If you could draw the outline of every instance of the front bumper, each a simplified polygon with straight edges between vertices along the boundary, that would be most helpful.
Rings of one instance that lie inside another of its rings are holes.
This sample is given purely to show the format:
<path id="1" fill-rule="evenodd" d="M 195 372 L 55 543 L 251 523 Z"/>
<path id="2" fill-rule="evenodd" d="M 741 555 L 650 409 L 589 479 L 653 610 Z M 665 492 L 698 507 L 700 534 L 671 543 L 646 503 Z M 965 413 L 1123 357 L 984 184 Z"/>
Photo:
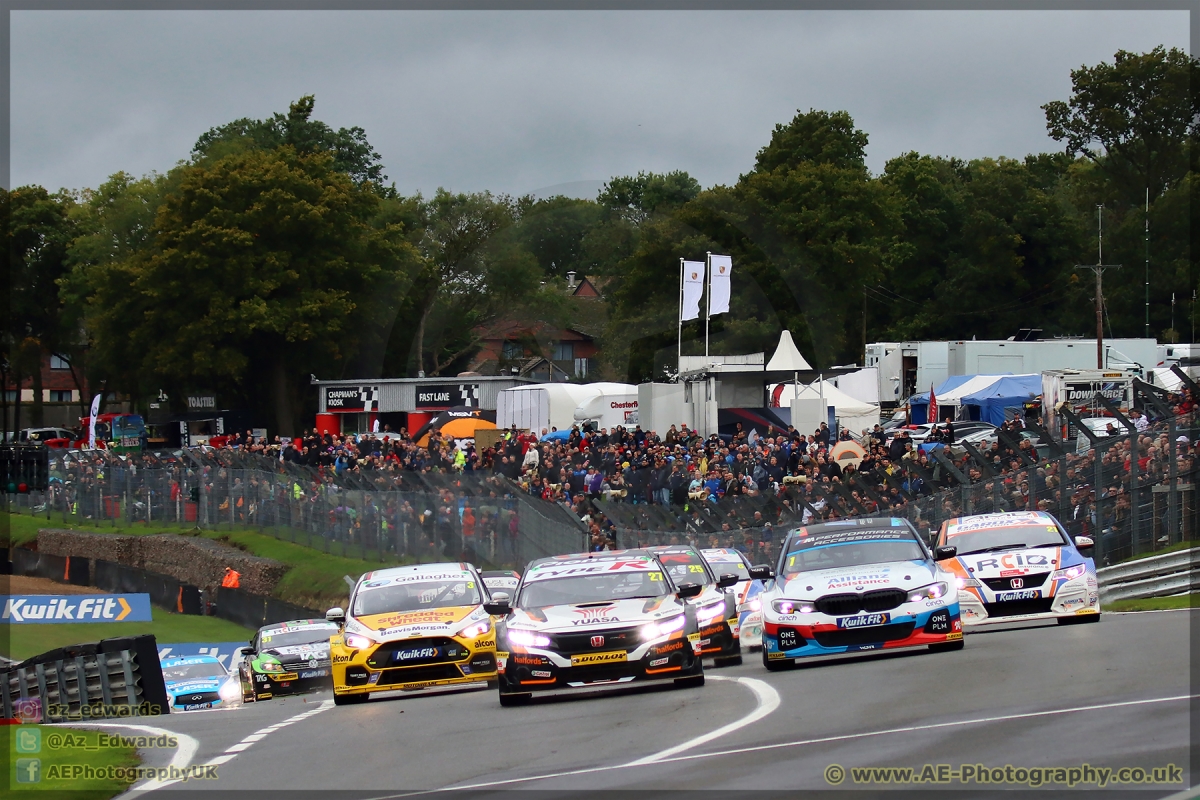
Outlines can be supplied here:
<path id="1" fill-rule="evenodd" d="M 695 674 L 702 669 L 701 637 L 699 633 L 684 634 L 677 632 L 668 637 L 640 645 L 632 650 L 612 650 L 600 652 L 563 653 L 541 648 L 512 646 L 510 652 L 498 652 L 499 679 L 503 693 L 521 693 L 660 680 L 670 680 Z"/>
<path id="2" fill-rule="evenodd" d="M 958 592 L 963 623 L 968 628 L 990 625 L 1095 615 L 1100 613 L 1098 586 L 1093 576 L 1086 575 L 1068 581 L 1056 580 L 1036 589 L 1001 592 L 978 587 L 969 587 Z"/>
<path id="3" fill-rule="evenodd" d="M 350 695 L 399 690 L 407 691 L 494 681 L 496 676 L 495 630 L 474 638 L 463 638 L 455 636 L 424 637 L 381 643 L 370 648 L 359 650 L 347 648 L 336 640 L 331 646 L 333 688 L 336 695 Z"/>
<path id="4" fill-rule="evenodd" d="M 719 617 L 701 626 L 699 632 L 700 637 L 699 642 L 701 656 L 719 658 L 737 656 L 741 654 L 740 626 L 738 618 L 723 619 Z"/>
<path id="5" fill-rule="evenodd" d="M 963 635 L 958 602 L 928 609 L 911 609 L 917 604 L 907 604 L 892 611 L 880 614 L 862 614 L 871 623 L 839 628 L 838 618 L 817 613 L 792 615 L 792 620 L 772 621 L 769 615 L 764 618 L 762 644 L 768 660 L 799 659 L 862 652 L 874 652 L 932 645 L 962 639 Z"/>
<path id="6" fill-rule="evenodd" d="M 331 688 L 331 665 L 326 664 L 313 667 L 290 667 L 283 673 L 267 673 L 249 670 L 249 683 L 243 678 L 242 683 L 244 696 L 258 700 L 269 699 L 276 696 L 304 693 Z"/>
<path id="7" fill-rule="evenodd" d="M 739 635 L 741 646 L 751 649 L 757 649 L 762 647 L 763 617 L 761 610 L 744 610 L 739 613 Z"/>

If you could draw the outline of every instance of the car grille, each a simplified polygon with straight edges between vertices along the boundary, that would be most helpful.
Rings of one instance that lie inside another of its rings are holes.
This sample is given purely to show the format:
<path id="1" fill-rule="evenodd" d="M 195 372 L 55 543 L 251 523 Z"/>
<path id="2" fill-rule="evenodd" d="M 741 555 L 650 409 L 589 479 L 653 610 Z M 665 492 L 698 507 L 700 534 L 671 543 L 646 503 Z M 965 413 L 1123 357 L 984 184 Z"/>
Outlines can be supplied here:
<path id="1" fill-rule="evenodd" d="M 219 699 L 219 691 L 209 691 L 190 693 L 178 695 L 175 699 L 176 705 L 188 705 L 210 703 Z"/>
<path id="2" fill-rule="evenodd" d="M 914 622 L 902 623 L 851 629 L 819 631 L 813 632 L 813 637 L 821 647 L 834 647 L 853 646 L 885 642 L 903 639 L 911 636 L 914 629 Z"/>
<path id="3" fill-rule="evenodd" d="M 453 663 L 465 659 L 469 654 L 469 649 L 446 637 L 425 637 L 392 642 L 381 645 L 372 653 L 367 662 L 368 666 L 376 669 L 396 667 L 407 668 L 421 665 Z M 436 650 L 434 654 L 411 658 L 401 662 L 396 662 L 393 655 L 398 652 L 417 650 Z"/>
<path id="4" fill-rule="evenodd" d="M 603 680 L 613 680 L 640 672 L 640 666 L 627 662 L 612 664 L 573 668 L 565 675 L 559 676 L 563 680 L 573 682 L 587 682 Z"/>
<path id="5" fill-rule="evenodd" d="M 458 667 L 452 664 L 442 664 L 425 666 L 390 669 L 384 670 L 377 685 L 389 685 L 451 679 L 464 677 Z"/>
<path id="6" fill-rule="evenodd" d="M 625 628 L 623 629 L 591 630 L 580 632 L 550 634 L 552 651 L 566 655 L 609 650 L 634 650 L 641 642 L 637 628 Z M 603 636 L 603 643 L 595 646 L 590 642 L 593 636 Z"/>
<path id="7" fill-rule="evenodd" d="M 887 589 L 883 590 L 874 590 L 863 593 L 848 593 L 829 595 L 819 598 L 815 604 L 817 610 L 825 615 L 838 616 L 852 615 L 862 611 L 872 613 L 886 611 L 897 607 L 906 601 L 906 592 L 896 589 Z"/>
<path id="8" fill-rule="evenodd" d="M 1024 585 L 1018 589 L 1029 589 L 1042 587 L 1050 573 L 1048 572 L 1039 573 L 1020 576 L 1015 576 L 983 579 L 983 583 L 989 588 L 995 591 L 1011 591 L 1015 588 L 1010 584 L 1014 578 L 1019 578 Z"/>
<path id="9" fill-rule="evenodd" d="M 1049 613 L 1055 598 L 1036 598 L 1030 599 L 1009 601 L 985 604 L 985 608 L 990 618 L 1043 613 Z"/>

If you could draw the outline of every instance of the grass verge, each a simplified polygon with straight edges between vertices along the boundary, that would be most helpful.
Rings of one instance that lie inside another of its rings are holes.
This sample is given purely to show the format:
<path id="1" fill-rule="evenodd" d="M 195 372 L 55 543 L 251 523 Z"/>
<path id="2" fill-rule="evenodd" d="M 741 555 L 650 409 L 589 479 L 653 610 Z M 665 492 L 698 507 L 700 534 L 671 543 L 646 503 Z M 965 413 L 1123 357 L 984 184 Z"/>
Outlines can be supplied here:
<path id="1" fill-rule="evenodd" d="M 380 561 L 361 558 L 352 550 L 344 554 L 326 552 L 265 533 L 257 528 L 240 528 L 218 530 L 139 524 L 115 527 L 90 521 L 70 519 L 64 521 L 61 515 L 34 517 L 27 513 L 8 513 L 0 516 L 8 524 L 7 539 L 13 547 L 36 541 L 37 531 L 43 528 L 56 528 L 125 535 L 145 535 L 165 533 L 181 535 L 195 535 L 229 544 L 253 555 L 274 559 L 290 567 L 272 594 L 280 599 L 317 610 L 322 610 L 345 600 L 348 591 L 342 576 L 349 575 L 354 578 L 368 571 L 410 562 L 400 559 Z"/>
<path id="2" fill-rule="evenodd" d="M 1200 607 L 1200 594 L 1192 594 L 1168 597 L 1121 600 L 1105 604 L 1103 608 L 1104 611 L 1136 611 L 1165 610 Z"/>
<path id="3" fill-rule="evenodd" d="M 1151 552 L 1142 553 L 1123 560 L 1117 563 L 1122 564 L 1151 557 L 1158 556 L 1174 552 L 1200 547 L 1200 541 L 1193 540 L 1180 542 Z"/>
<path id="4" fill-rule="evenodd" d="M 17 625 L 9 625 L 0 640 L 0 654 L 18 661 L 65 645 L 97 641 L 107 638 L 145 634 L 154 634 L 158 643 L 249 641 L 252 631 L 234 623 L 217 617 L 175 614 L 155 607 L 152 612 L 153 622 L 76 623 Z"/>
<path id="5" fill-rule="evenodd" d="M 110 731 L 73 729 L 57 725 L 0 725 L 0 736 L 11 767 L 7 784 L 12 797 L 69 797 L 75 800 L 106 800 L 125 791 L 133 781 L 121 774 L 111 777 L 70 777 L 72 771 L 85 767 L 102 770 L 123 770 L 140 764 L 135 747 L 101 745 L 100 736 L 112 735 Z"/>

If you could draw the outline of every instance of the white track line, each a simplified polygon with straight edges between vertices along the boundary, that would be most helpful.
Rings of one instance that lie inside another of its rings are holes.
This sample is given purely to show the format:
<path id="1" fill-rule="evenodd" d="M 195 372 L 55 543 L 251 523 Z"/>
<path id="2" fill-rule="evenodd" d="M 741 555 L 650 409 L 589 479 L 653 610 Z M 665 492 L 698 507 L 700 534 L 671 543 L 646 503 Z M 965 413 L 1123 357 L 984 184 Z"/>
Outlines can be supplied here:
<path id="1" fill-rule="evenodd" d="M 724 736 L 758 721 L 776 710 L 780 704 L 780 696 L 772 686 L 760 679 L 744 677 L 709 676 L 707 680 L 721 680 L 735 682 L 747 687 L 754 693 L 757 703 L 755 710 L 749 714 L 722 727 L 655 754 L 638 759 L 621 766 L 638 766 L 657 762 Z"/>
<path id="2" fill-rule="evenodd" d="M 168 767 L 182 770 L 187 768 L 199 747 L 199 743 L 194 737 L 161 728 L 143 725 L 120 723 L 72 723 L 70 727 L 97 728 L 121 728 L 135 730 L 156 736 L 165 735 L 175 738 L 178 743 L 175 753 L 168 764 Z M 150 791 L 178 781 L 162 781 L 150 780 L 138 787 L 127 790 L 131 792 Z"/>
<path id="3" fill-rule="evenodd" d="M 1200 694 L 1193 694 L 1131 701 L 1126 701 L 1064 709 L 995 716 L 921 725 L 771 744 L 746 747 L 706 753 L 665 757 L 649 763 L 630 762 L 625 764 L 596 767 L 517 778 L 443 787 L 436 789 L 403 793 L 376 797 L 371 800 L 382 800 L 452 791 L 487 788 L 636 767 L 679 762 L 826 743 L 852 740 L 901 733 L 906 733 L 1068 714 L 1194 699 Z"/>

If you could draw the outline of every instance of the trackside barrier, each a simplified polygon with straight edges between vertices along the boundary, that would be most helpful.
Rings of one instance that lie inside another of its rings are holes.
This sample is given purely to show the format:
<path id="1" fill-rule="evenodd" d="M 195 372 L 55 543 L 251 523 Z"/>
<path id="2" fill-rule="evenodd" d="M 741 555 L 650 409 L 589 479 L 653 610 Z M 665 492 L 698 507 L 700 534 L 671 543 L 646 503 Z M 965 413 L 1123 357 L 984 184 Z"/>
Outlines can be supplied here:
<path id="1" fill-rule="evenodd" d="M 169 576 L 105 560 L 95 560 L 93 564 L 92 585 L 113 593 L 148 593 L 153 604 L 176 613 L 200 615 L 204 613 L 201 590 L 196 586 L 185 584 Z"/>
<path id="2" fill-rule="evenodd" d="M 1159 555 L 1096 570 L 1102 603 L 1120 600 L 1160 597 L 1200 591 L 1200 574 L 1195 559 L 1200 554 L 1194 549 Z"/>
<path id="3" fill-rule="evenodd" d="M 121 717 L 161 715 L 170 712 L 154 635 L 142 635 L 103 640 L 99 642 L 73 645 L 52 650 L 15 665 L 5 667 L 0 678 L 4 719 L 21 718 L 36 722 L 54 722 Z"/>
<path id="4" fill-rule="evenodd" d="M 22 547 L 12 548 L 12 574 L 41 577 L 62 583 L 85 586 L 91 585 L 89 581 L 90 568 L 89 559 L 77 557 L 65 557 L 42 553 Z"/>
<path id="5" fill-rule="evenodd" d="M 217 599 L 212 614 L 239 624 L 250 629 L 256 629 L 269 624 L 300 619 L 324 619 L 324 612 L 306 608 L 270 597 L 252 594 L 243 590 L 222 587 L 217 590 Z"/>

